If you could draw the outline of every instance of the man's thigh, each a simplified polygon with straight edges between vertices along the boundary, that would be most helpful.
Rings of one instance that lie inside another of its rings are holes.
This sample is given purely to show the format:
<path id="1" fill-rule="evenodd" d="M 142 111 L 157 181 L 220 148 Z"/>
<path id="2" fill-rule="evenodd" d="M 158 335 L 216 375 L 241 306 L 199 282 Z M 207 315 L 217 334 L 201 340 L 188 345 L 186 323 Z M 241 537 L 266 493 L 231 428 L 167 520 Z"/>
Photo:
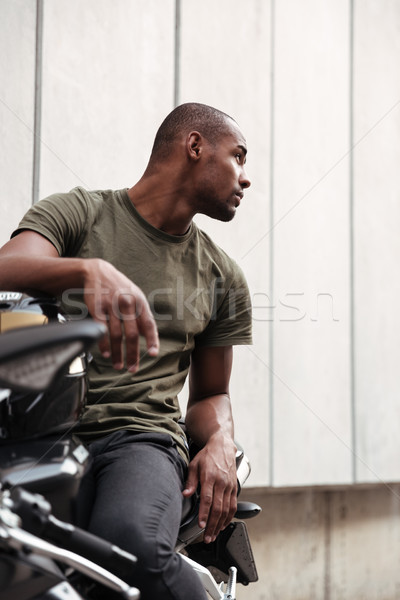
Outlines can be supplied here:
<path id="1" fill-rule="evenodd" d="M 186 466 L 170 436 L 161 434 L 132 433 L 124 431 L 109 436 L 106 444 L 99 443 L 93 450 L 93 464 L 92 469 L 95 485 L 94 501 L 92 506 L 89 524 L 89 530 L 147 560 L 158 546 L 158 552 L 169 551 L 174 546 L 178 532 L 181 517 L 182 495 Z"/>

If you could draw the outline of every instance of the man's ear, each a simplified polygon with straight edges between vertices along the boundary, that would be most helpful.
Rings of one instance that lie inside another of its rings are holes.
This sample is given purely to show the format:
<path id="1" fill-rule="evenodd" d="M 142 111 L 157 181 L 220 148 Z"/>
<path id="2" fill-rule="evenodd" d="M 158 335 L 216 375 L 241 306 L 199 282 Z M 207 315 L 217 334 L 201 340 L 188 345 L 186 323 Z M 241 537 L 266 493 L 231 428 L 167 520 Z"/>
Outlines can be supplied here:
<path id="1" fill-rule="evenodd" d="M 201 134 L 197 131 L 193 131 L 188 134 L 187 139 L 186 148 L 190 159 L 197 161 L 201 156 L 203 148 L 203 139 Z"/>

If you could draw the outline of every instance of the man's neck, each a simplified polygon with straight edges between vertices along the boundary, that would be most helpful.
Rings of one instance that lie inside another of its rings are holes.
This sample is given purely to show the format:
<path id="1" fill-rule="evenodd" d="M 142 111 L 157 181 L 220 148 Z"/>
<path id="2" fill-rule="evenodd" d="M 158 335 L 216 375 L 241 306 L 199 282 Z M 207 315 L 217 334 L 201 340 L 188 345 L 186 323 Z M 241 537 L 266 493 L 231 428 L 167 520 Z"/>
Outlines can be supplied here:
<path id="1" fill-rule="evenodd" d="M 184 235 L 188 230 L 191 224 L 193 216 L 193 212 L 189 209 L 187 203 L 182 200 L 182 194 L 176 186 L 169 186 L 164 183 L 161 187 L 155 184 L 151 177 L 143 178 L 136 184 L 128 190 L 128 195 L 135 208 L 142 217 L 154 227 L 162 231 L 171 235 Z"/>

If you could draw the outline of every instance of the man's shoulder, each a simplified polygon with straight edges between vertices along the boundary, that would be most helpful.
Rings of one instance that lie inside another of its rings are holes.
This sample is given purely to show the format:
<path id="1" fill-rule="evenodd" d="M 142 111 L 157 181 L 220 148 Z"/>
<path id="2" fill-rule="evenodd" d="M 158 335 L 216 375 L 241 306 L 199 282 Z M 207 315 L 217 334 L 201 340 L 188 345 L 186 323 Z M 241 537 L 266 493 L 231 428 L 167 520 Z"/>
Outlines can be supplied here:
<path id="1" fill-rule="evenodd" d="M 236 273 L 241 270 L 234 259 L 220 246 L 211 238 L 209 234 L 194 224 L 202 253 L 210 259 L 214 261 L 219 267 L 225 271 L 228 271 L 232 273 Z"/>
<path id="2" fill-rule="evenodd" d="M 121 190 L 105 189 L 88 190 L 81 186 L 76 186 L 68 192 L 60 194 L 54 194 L 53 197 L 75 198 L 84 200 L 89 203 L 93 204 L 106 202 L 110 202 L 117 199 L 120 194 L 121 194 Z"/>
<path id="3" fill-rule="evenodd" d="M 73 211 L 89 220 L 96 220 L 103 214 L 105 209 L 109 208 L 113 212 L 117 211 L 119 206 L 123 204 L 123 200 L 124 190 L 103 189 L 89 190 L 81 186 L 77 186 L 67 192 L 55 193 L 43 199 L 39 204 L 45 206 L 52 206 L 57 210 Z"/>

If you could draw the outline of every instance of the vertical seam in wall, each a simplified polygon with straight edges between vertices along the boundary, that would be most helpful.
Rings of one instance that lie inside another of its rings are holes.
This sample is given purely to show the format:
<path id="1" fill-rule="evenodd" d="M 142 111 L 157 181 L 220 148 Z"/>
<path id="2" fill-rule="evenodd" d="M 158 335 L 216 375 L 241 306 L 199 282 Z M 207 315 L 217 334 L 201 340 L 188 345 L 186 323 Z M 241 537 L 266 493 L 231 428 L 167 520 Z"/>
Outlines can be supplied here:
<path id="1" fill-rule="evenodd" d="M 270 305 L 273 300 L 274 288 L 274 230 L 273 226 L 274 218 L 274 132 L 275 102 L 274 103 L 275 86 L 275 0 L 271 0 L 270 49 L 270 58 L 271 62 L 270 69 L 270 184 L 269 189 L 270 199 L 269 203 L 270 209 L 270 216 L 269 261 L 270 279 L 269 283 Z M 274 321 L 272 316 L 270 321 L 269 334 L 269 360 L 270 364 L 269 383 L 269 473 L 270 486 L 274 486 L 274 390 L 273 380 L 274 352 Z"/>
<path id="2" fill-rule="evenodd" d="M 32 192 L 32 205 L 38 201 L 39 197 L 40 171 L 41 134 L 42 93 L 42 68 L 43 30 L 43 0 L 36 0 L 36 46 L 35 55 L 34 110 L 33 148 Z"/>
<path id="3" fill-rule="evenodd" d="M 349 223 L 350 245 L 350 352 L 350 368 L 351 390 L 351 408 L 352 462 L 352 473 L 353 483 L 357 482 L 357 466 L 356 457 L 357 453 L 356 422 L 356 392 L 355 369 L 355 308 L 354 304 L 355 300 L 354 296 L 355 292 L 354 287 L 354 158 L 353 154 L 354 142 L 354 0 L 350 0 L 350 41 L 349 98 L 350 123 L 349 132 L 350 153 L 349 158 Z"/>
<path id="4" fill-rule="evenodd" d="M 175 37 L 174 60 L 174 107 L 178 106 L 180 102 L 180 73 L 181 37 L 181 0 L 175 0 Z"/>
<path id="5" fill-rule="evenodd" d="M 324 552 L 324 600 L 330 600 L 331 596 L 331 500 L 332 496 L 330 492 L 326 492 L 324 498 L 325 496 L 325 519 Z"/>

